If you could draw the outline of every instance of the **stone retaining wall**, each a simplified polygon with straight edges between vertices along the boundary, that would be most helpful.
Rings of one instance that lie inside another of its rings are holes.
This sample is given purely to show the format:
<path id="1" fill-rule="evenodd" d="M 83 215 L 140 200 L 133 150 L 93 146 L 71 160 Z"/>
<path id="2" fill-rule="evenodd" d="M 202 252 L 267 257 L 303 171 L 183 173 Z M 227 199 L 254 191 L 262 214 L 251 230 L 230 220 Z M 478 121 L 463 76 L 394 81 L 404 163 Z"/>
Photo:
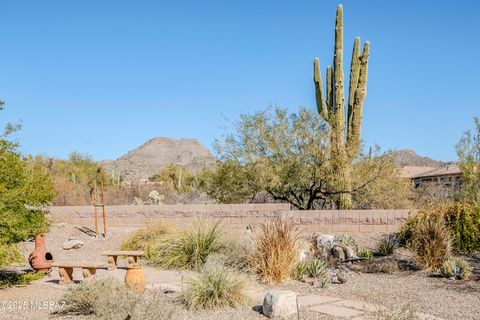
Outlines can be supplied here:
<path id="1" fill-rule="evenodd" d="M 291 210 L 290 204 L 249 204 L 227 205 L 165 205 L 157 206 L 149 205 L 135 206 L 131 205 L 106 207 L 107 226 L 119 227 L 124 226 L 139 227 L 158 222 L 164 222 L 179 225 L 187 225 L 197 220 L 204 220 L 213 222 L 221 220 L 224 226 L 235 231 L 241 231 L 250 226 L 265 222 L 274 217 L 279 216 L 293 220 L 300 230 L 304 232 L 392 232 L 398 230 L 408 216 L 409 210 L 319 210 L 305 211 Z M 93 206 L 77 206 L 59 207 L 49 207 L 49 215 L 52 221 L 56 223 L 62 222 L 92 227 L 94 223 Z M 101 208 L 97 208 L 99 222 L 101 226 Z"/>

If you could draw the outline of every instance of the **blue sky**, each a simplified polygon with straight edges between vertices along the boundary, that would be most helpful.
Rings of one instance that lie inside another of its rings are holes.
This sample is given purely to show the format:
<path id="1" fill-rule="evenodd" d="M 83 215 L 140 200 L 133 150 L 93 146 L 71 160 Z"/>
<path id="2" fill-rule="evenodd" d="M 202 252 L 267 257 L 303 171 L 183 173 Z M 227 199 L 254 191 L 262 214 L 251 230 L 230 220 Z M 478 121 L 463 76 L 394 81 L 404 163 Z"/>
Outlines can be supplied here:
<path id="1" fill-rule="evenodd" d="M 65 157 L 72 151 L 87 153 L 99 160 L 116 158 L 155 136 L 195 137 L 209 147 L 226 125 L 225 118 L 234 119 L 242 112 L 252 112 L 274 104 L 294 110 L 301 106 L 315 108 L 312 75 L 313 57 L 318 56 L 324 69 L 333 57 L 333 30 L 337 1 L 62 1 L 1 1 L 0 6 L 0 98 L 6 102 L 6 110 L 0 114 L 0 123 L 22 119 L 24 128 L 16 136 L 25 153 Z M 480 67 L 479 60 L 480 3 L 476 1 L 411 1 L 344 1 L 346 62 L 348 61 L 354 37 L 358 35 L 372 43 L 367 99 L 365 103 L 363 138 L 367 145 L 378 144 L 384 149 L 412 148 L 421 154 L 444 160 L 455 160 L 455 145 L 464 130 L 473 127 L 473 116 L 480 116 L 479 81 Z"/>

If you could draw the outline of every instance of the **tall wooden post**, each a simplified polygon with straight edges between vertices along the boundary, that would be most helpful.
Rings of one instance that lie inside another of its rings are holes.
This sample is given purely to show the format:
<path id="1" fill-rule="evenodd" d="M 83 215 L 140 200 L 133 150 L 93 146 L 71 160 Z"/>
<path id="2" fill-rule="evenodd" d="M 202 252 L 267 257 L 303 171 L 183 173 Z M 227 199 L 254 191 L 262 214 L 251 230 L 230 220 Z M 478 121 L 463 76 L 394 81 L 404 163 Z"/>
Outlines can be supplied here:
<path id="1" fill-rule="evenodd" d="M 105 205 L 104 192 L 104 184 L 102 179 L 101 184 L 101 193 L 102 211 L 103 224 L 104 234 L 104 238 L 107 238 L 107 234 L 106 219 Z"/>
<path id="2" fill-rule="evenodd" d="M 93 194 L 92 198 L 94 214 L 95 224 L 95 230 L 96 238 L 98 238 L 98 226 L 97 207 L 97 193 L 96 180 L 94 180 L 93 183 Z"/>

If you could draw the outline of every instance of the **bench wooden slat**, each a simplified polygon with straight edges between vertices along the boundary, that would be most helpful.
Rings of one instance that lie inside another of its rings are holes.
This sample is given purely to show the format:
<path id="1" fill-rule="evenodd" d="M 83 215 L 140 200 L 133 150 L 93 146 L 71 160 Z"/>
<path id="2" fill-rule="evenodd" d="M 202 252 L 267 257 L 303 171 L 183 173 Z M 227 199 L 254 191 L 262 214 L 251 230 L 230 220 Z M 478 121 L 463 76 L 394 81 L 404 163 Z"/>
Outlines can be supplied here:
<path id="1" fill-rule="evenodd" d="M 52 264 L 52 267 L 67 268 L 98 268 L 105 267 L 105 264 L 100 262 L 56 262 Z"/>
<path id="2" fill-rule="evenodd" d="M 101 253 L 100 254 L 100 255 L 107 256 L 142 256 L 146 253 L 143 251 L 105 251 Z"/>

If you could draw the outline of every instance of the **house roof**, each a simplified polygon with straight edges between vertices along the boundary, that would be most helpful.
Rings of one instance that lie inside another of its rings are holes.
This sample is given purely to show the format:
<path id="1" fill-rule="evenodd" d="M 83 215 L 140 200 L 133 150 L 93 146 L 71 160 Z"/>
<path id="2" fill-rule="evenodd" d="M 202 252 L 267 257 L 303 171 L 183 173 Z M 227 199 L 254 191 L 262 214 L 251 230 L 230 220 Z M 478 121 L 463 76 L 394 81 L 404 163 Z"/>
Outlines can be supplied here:
<path id="1" fill-rule="evenodd" d="M 416 176 L 426 172 L 432 171 L 436 169 L 435 167 L 423 166 L 403 166 L 403 167 L 399 169 L 399 173 L 402 178 L 413 178 Z"/>
<path id="2" fill-rule="evenodd" d="M 455 164 L 451 164 L 441 168 L 439 168 L 429 171 L 417 174 L 412 178 L 417 178 L 432 177 L 437 176 L 456 175 L 460 175 L 461 173 L 459 166 Z"/>

